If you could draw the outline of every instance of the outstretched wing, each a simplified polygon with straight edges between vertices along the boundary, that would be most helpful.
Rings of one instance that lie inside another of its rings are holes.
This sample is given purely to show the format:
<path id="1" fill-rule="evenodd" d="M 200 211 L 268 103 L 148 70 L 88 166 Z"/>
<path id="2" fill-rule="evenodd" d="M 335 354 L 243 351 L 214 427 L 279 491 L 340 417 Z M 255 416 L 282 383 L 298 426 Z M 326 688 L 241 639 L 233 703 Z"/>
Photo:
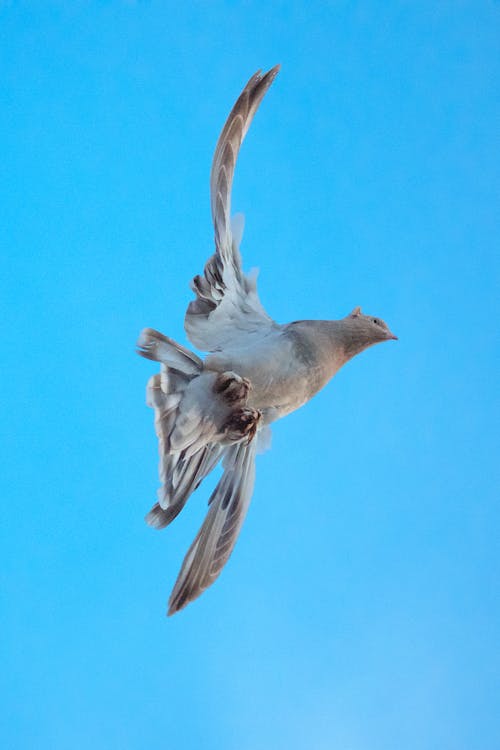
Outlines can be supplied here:
<path id="1" fill-rule="evenodd" d="M 256 447 L 254 439 L 248 444 L 242 442 L 227 448 L 223 462 L 224 473 L 209 501 L 210 505 L 206 518 L 187 554 L 169 600 L 169 615 L 174 614 L 196 598 L 215 581 L 232 552 L 248 509 L 253 489 L 255 474 L 255 459 Z"/>
<path id="2" fill-rule="evenodd" d="M 263 75 L 259 72 L 253 75 L 241 93 L 226 122 L 218 141 L 213 160 L 210 183 L 212 216 L 214 225 L 216 251 L 206 264 L 203 276 L 197 275 L 190 284 L 197 297 L 189 304 L 185 318 L 185 328 L 189 338 L 199 349 L 212 352 L 234 345 L 242 345 L 244 339 L 256 335 L 260 336 L 277 326 L 267 314 L 258 299 L 255 276 L 245 275 L 242 270 L 239 246 L 243 228 L 242 215 L 237 215 L 231 223 L 231 192 L 235 165 L 241 144 L 261 101 L 279 71 L 278 65 Z"/>

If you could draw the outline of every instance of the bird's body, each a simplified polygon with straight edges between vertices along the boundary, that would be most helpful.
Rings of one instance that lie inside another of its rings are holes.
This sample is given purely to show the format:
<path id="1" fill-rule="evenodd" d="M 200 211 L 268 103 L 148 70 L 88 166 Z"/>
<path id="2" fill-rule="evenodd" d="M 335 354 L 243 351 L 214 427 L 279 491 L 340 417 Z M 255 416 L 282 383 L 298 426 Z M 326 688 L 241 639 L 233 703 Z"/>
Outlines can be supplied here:
<path id="1" fill-rule="evenodd" d="M 248 406 L 261 410 L 263 423 L 268 424 L 296 410 L 313 397 L 335 374 L 347 360 L 342 344 L 339 321 L 298 321 L 279 328 L 265 339 L 246 347 L 209 355 L 204 362 L 205 368 L 219 372 L 232 371 L 249 380 L 252 386 L 247 399 Z"/>
<path id="2" fill-rule="evenodd" d="M 254 344 L 247 348 L 209 355 L 205 361 L 205 367 L 218 372 L 233 371 L 250 381 L 251 387 L 247 401 L 248 406 L 262 412 L 262 423 L 268 424 L 300 407 L 318 390 L 315 385 L 323 379 L 324 366 L 317 352 L 298 336 L 292 328 L 283 327 L 261 343 Z"/>
<path id="3" fill-rule="evenodd" d="M 195 598 L 215 580 L 231 553 L 246 513 L 253 489 L 255 452 L 266 440 L 269 424 L 295 410 L 312 398 L 348 360 L 372 344 L 395 338 L 382 320 L 363 315 L 359 307 L 340 321 L 298 321 L 284 325 L 278 324 L 267 315 L 258 298 L 255 277 L 243 274 L 239 249 L 243 227 L 241 216 L 230 220 L 230 198 L 234 169 L 239 148 L 255 112 L 278 71 L 277 66 L 262 77 L 259 72 L 251 78 L 232 110 L 217 144 L 211 175 L 211 195 L 216 251 L 206 264 L 204 275 L 195 277 L 191 285 L 196 296 L 187 309 L 185 325 L 189 338 L 199 349 L 211 352 L 204 360 L 157 331 L 145 328 L 138 342 L 139 354 L 162 363 L 161 373 L 152 377 L 148 383 L 147 401 L 155 410 L 155 423 L 160 445 L 160 477 L 162 481 L 157 503 L 146 517 L 149 524 L 159 529 L 170 523 L 205 476 L 222 460 L 224 473 L 211 498 L 209 512 L 185 559 L 169 602 L 169 614 L 173 614 Z"/>

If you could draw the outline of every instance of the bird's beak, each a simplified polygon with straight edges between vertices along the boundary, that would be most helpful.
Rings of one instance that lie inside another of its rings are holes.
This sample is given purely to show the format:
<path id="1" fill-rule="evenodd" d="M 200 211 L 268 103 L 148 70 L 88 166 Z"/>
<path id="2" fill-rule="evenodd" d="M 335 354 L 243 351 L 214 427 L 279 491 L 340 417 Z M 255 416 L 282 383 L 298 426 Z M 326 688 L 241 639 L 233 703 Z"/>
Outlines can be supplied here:
<path id="1" fill-rule="evenodd" d="M 389 340 L 398 340 L 398 337 L 391 332 L 389 338 Z"/>

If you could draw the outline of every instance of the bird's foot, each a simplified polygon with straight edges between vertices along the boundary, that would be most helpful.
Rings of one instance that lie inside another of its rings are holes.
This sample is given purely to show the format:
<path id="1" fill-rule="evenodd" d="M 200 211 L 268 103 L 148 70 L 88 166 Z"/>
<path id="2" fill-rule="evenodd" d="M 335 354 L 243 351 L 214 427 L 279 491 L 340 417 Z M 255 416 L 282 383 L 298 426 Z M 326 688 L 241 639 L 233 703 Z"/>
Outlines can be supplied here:
<path id="1" fill-rule="evenodd" d="M 254 437 L 262 417 L 262 413 L 258 410 L 246 407 L 234 411 L 223 426 L 224 437 L 229 443 L 237 442 L 245 438 L 250 442 Z"/>
<path id="2" fill-rule="evenodd" d="M 247 399 L 251 384 L 249 380 L 238 375 L 232 371 L 227 371 L 219 374 L 214 384 L 214 391 L 222 397 L 228 404 L 245 403 Z"/>

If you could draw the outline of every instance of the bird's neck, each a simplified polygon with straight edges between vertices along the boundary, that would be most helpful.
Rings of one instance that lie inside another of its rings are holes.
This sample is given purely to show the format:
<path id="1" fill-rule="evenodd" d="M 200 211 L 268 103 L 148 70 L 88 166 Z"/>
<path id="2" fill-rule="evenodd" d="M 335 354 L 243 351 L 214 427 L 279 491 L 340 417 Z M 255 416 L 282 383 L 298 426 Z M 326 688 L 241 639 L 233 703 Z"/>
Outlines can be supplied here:
<path id="1" fill-rule="evenodd" d="M 325 321 L 300 321 L 305 327 L 311 332 L 322 360 L 328 361 L 328 369 L 332 369 L 332 376 L 345 363 L 368 347 L 373 343 L 362 329 L 361 330 L 348 319 Z"/>
<path id="2" fill-rule="evenodd" d="M 368 332 L 358 326 L 348 318 L 339 320 L 325 321 L 325 329 L 328 333 L 333 352 L 342 352 L 343 364 L 350 360 L 355 356 L 363 351 L 374 343 Z"/>

